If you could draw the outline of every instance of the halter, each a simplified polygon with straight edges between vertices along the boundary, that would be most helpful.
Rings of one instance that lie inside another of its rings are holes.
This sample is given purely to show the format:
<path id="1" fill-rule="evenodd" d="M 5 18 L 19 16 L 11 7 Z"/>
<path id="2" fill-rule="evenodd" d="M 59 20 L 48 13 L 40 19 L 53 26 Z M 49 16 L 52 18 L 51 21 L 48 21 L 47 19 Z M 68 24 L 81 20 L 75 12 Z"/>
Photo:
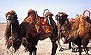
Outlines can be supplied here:
<path id="1" fill-rule="evenodd" d="M 7 23 L 9 20 L 10 24 L 11 32 L 10 30 L 11 34 L 11 37 L 10 35 L 9 40 L 11 40 L 12 42 L 12 48 L 13 47 L 13 40 L 15 40 L 15 36 L 14 38 L 13 34 L 12 30 L 13 32 L 13 27 L 11 21 L 12 23 L 13 17 L 17 16 L 17 14 L 11 14 L 6 16 L 7 19 Z M 12 49 L 11 55 L 12 54 L 13 55 L 13 48 Z"/>
<path id="2" fill-rule="evenodd" d="M 45 9 L 43 13 L 43 17 L 47 18 L 48 19 L 48 23 L 51 27 L 52 24 L 51 23 L 50 17 L 48 16 L 53 15 L 51 12 L 50 13 L 48 9 Z M 46 14 L 50 14 L 48 15 L 46 17 Z"/>

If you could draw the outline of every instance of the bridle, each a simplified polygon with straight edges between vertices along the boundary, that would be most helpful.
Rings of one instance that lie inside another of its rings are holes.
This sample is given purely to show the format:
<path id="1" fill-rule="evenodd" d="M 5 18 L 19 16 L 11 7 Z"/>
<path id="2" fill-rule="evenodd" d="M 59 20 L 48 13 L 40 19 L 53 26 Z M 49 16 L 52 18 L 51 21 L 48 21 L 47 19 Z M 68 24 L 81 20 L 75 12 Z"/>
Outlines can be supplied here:
<path id="1" fill-rule="evenodd" d="M 17 18 L 17 14 L 9 14 L 7 15 L 6 16 L 6 20 L 8 24 L 9 22 L 9 26 L 10 25 L 17 22 L 18 21 Z"/>
<path id="2" fill-rule="evenodd" d="M 15 39 L 13 36 L 12 29 L 12 22 L 11 24 L 12 20 L 12 17 L 14 17 L 10 14 L 9 14 L 7 15 L 6 16 L 7 24 L 10 28 L 11 36 L 10 35 L 9 40 L 11 40 L 12 41 L 11 45 L 12 43 L 12 48 L 13 46 L 13 42 Z M 12 49 L 12 53 L 11 54 L 13 55 L 13 48 Z M 9 24 L 8 25 L 8 23 L 9 23 Z"/>

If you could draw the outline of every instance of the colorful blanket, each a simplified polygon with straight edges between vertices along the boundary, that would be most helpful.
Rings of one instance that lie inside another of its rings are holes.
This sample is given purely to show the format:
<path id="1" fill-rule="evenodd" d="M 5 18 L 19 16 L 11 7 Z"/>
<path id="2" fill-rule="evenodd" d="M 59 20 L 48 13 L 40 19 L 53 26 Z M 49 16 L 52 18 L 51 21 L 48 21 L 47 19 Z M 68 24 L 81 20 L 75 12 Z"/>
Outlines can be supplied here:
<path id="1" fill-rule="evenodd" d="M 37 30 L 37 33 L 42 34 L 46 33 L 50 33 L 51 31 L 51 29 L 48 24 L 48 19 L 46 18 L 41 17 L 37 17 L 36 19 L 36 23 L 35 26 Z"/>

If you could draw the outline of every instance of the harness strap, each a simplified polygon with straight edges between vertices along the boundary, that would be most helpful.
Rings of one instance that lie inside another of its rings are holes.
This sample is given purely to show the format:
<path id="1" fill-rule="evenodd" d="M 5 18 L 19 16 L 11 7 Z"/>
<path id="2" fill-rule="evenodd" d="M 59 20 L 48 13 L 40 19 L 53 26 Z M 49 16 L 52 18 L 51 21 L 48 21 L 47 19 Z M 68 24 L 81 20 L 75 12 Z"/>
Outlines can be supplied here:
<path id="1" fill-rule="evenodd" d="M 89 13 L 88 17 L 90 17 L 90 11 L 89 10 L 85 10 L 83 13 L 84 16 L 87 11 Z"/>

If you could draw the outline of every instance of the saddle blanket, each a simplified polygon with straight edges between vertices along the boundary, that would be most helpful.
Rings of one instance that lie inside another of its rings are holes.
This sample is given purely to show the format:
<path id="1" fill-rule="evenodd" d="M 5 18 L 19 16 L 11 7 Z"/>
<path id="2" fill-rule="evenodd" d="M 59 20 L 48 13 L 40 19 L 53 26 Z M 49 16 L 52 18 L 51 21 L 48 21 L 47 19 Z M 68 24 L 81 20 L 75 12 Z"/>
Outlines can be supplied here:
<path id="1" fill-rule="evenodd" d="M 69 18 L 69 21 L 73 23 L 75 22 L 75 19 L 73 18 Z"/>
<path id="2" fill-rule="evenodd" d="M 35 26 L 37 30 L 37 33 L 42 34 L 46 33 L 50 33 L 51 31 L 51 29 L 49 25 L 48 24 L 48 19 L 43 17 L 38 17 L 36 18 L 36 22 Z"/>

